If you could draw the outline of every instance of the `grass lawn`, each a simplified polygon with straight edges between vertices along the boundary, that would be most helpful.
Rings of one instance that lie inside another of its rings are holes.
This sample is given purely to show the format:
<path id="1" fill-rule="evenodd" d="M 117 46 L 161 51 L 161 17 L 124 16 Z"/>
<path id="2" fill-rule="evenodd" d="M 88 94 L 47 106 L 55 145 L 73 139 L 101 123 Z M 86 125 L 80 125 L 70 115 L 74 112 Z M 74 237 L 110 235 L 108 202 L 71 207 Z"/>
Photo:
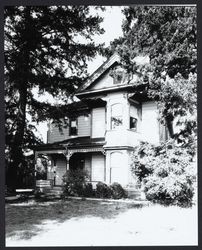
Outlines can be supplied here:
<path id="1" fill-rule="evenodd" d="M 85 246 L 132 245 L 162 245 L 166 244 L 171 245 L 197 245 L 197 211 L 196 207 L 189 208 L 169 207 L 165 207 L 158 205 L 142 206 L 134 204 L 110 202 L 78 200 L 67 200 L 65 201 L 43 202 L 34 202 L 10 204 L 6 204 L 6 246 Z"/>
<path id="2" fill-rule="evenodd" d="M 39 225 L 44 221 L 48 220 L 52 220 L 56 223 L 61 223 L 69 219 L 78 217 L 80 218 L 84 217 L 89 216 L 99 217 L 104 219 L 107 218 L 112 218 L 129 208 L 134 207 L 141 207 L 141 205 L 128 204 L 122 203 L 104 202 L 96 201 L 66 200 L 62 201 L 44 202 L 30 202 L 11 204 L 6 204 L 6 237 L 17 235 L 19 239 L 28 239 L 35 235 L 39 233 Z"/>

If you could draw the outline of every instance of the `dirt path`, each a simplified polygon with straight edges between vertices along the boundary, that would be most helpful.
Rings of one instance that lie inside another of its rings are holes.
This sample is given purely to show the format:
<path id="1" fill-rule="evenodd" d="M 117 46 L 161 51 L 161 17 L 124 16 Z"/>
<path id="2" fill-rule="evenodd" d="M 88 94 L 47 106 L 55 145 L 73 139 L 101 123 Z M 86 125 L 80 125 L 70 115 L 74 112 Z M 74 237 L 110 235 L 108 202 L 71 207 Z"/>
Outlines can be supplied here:
<path id="1" fill-rule="evenodd" d="M 182 209 L 178 207 L 169 207 L 153 206 L 151 207 L 145 207 L 141 209 L 132 209 L 120 214 L 116 218 L 110 219 L 104 219 L 97 217 L 73 218 L 62 223 L 58 223 L 50 220 L 45 222 L 39 226 L 39 229 L 43 229 L 43 231 L 39 231 L 39 234 L 28 240 L 19 240 L 15 237 L 7 238 L 6 242 L 6 246 L 124 246 L 147 245 L 197 245 L 197 211 L 196 207 L 189 209 Z"/>

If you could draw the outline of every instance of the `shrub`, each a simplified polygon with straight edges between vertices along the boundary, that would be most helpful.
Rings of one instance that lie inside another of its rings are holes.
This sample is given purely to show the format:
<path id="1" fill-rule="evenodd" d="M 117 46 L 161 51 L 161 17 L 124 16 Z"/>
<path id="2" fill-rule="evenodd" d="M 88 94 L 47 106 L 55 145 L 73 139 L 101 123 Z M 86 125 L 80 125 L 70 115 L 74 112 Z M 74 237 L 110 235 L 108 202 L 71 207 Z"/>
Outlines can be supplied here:
<path id="1" fill-rule="evenodd" d="M 88 179 L 88 175 L 86 171 L 84 170 L 78 169 L 74 169 L 76 170 L 68 170 L 66 174 L 63 177 L 63 184 L 64 182 L 63 189 L 63 194 L 66 196 L 93 196 L 93 189 L 91 184 L 87 183 Z"/>
<path id="2" fill-rule="evenodd" d="M 112 196 L 112 191 L 110 187 L 106 184 L 101 182 L 98 182 L 96 186 L 96 189 L 95 193 L 97 198 L 111 198 Z"/>
<path id="3" fill-rule="evenodd" d="M 95 195 L 95 191 L 94 193 L 93 187 L 91 183 L 86 183 L 84 186 L 83 195 L 86 197 L 94 197 Z"/>
<path id="4" fill-rule="evenodd" d="M 168 204 L 189 205 L 192 203 L 192 199 L 194 194 L 194 189 L 193 187 L 196 180 L 196 174 L 192 163 L 192 159 L 193 155 L 185 149 L 187 148 L 180 147 L 172 142 L 168 142 L 156 147 L 151 145 L 147 143 L 142 143 L 139 148 L 136 149 L 134 156 L 134 160 L 132 166 L 132 171 L 139 179 L 142 183 L 144 187 L 145 194 L 147 199 L 155 202 L 159 202 Z"/>
<path id="5" fill-rule="evenodd" d="M 38 189 L 37 188 L 34 192 L 35 199 L 36 198 L 40 198 L 43 193 Z"/>
<path id="6" fill-rule="evenodd" d="M 116 183 L 113 183 L 110 187 L 112 191 L 112 197 L 115 199 L 119 199 L 128 197 L 127 196 L 125 190 L 123 188 L 119 183 L 115 182 Z"/>
<path id="7" fill-rule="evenodd" d="M 147 164 L 149 160 L 151 157 L 155 157 L 155 149 L 153 145 L 146 142 L 141 142 L 139 146 L 136 147 L 132 158 L 132 172 L 136 178 L 137 176 L 140 182 L 146 177 L 152 173 L 153 169 L 149 164 Z"/>

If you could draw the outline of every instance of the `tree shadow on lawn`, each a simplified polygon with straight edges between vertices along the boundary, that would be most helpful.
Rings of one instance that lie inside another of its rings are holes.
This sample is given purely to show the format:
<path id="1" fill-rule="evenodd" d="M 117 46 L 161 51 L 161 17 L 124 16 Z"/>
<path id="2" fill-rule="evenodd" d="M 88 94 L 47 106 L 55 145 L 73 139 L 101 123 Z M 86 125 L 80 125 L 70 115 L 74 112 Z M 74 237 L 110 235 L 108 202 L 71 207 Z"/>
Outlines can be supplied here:
<path id="1" fill-rule="evenodd" d="M 143 206 L 140 204 L 133 204 L 110 202 L 78 200 L 59 200 L 61 201 L 49 202 L 24 203 L 16 204 L 6 204 L 6 237 L 14 237 L 18 239 L 29 239 L 34 236 L 38 234 L 42 231 L 41 225 L 48 220 L 49 221 L 55 223 L 61 223 L 67 220 L 74 218 L 94 217 L 98 217 L 104 219 L 110 219 L 115 218 L 119 214 L 129 209 L 133 208 L 140 208 Z"/>

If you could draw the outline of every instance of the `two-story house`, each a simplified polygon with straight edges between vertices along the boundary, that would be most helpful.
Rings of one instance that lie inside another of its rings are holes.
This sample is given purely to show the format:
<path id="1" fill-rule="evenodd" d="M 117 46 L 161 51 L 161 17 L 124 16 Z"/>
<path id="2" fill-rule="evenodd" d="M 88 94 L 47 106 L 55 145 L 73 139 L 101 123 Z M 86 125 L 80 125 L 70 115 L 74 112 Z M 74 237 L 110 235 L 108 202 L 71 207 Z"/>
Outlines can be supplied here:
<path id="1" fill-rule="evenodd" d="M 66 120 L 66 125 L 61 132 L 56 125 L 50 124 L 48 135 L 48 143 L 38 147 L 35 151 L 36 158 L 42 154 L 47 155 L 51 161 L 51 165 L 47 170 L 47 179 L 52 179 L 55 170 L 55 185 L 62 185 L 62 177 L 68 169 L 82 168 L 88 171 L 90 177 L 90 181 L 95 184 L 100 181 L 110 184 L 116 181 L 125 187 L 135 182 L 131 173 L 131 154 L 140 141 L 146 141 L 154 143 L 158 143 L 166 135 L 165 128 L 158 122 L 158 111 L 156 103 L 148 99 L 144 85 L 136 84 L 138 75 L 128 76 L 120 65 L 120 60 L 119 55 L 115 54 L 97 69 L 79 90 L 76 95 L 80 102 L 71 103 L 69 107 L 72 111 L 70 116 Z"/>

